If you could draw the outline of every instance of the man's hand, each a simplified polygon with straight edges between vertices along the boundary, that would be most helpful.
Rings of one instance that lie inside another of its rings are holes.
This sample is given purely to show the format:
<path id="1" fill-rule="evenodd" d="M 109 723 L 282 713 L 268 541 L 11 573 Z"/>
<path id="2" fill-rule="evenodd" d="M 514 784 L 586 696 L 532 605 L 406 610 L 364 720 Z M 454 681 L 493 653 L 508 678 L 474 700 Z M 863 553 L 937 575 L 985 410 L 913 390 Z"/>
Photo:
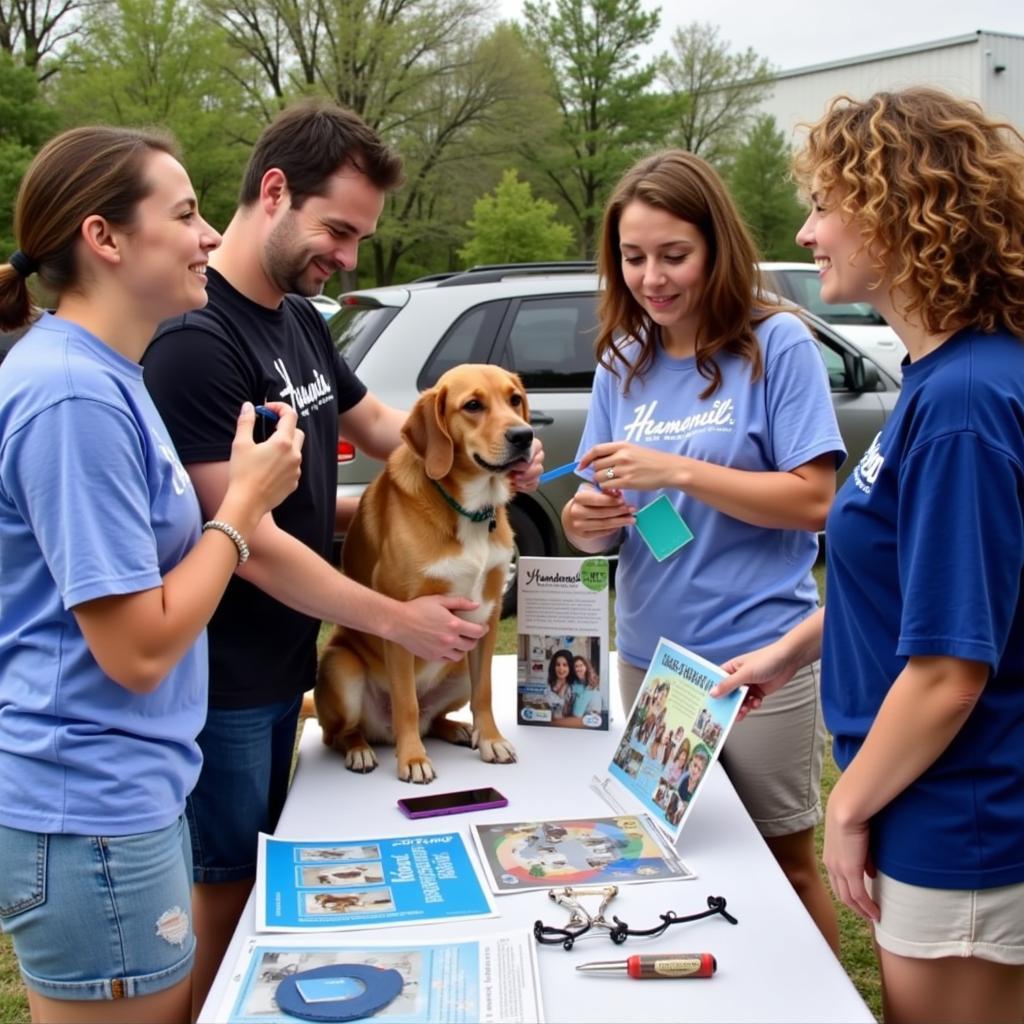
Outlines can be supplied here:
<path id="1" fill-rule="evenodd" d="M 428 661 L 459 661 L 488 631 L 488 624 L 470 622 L 452 613 L 473 611 L 480 607 L 478 603 L 461 597 L 444 595 L 428 595 L 403 604 L 397 620 L 383 637 L 397 643 L 416 656 Z"/>

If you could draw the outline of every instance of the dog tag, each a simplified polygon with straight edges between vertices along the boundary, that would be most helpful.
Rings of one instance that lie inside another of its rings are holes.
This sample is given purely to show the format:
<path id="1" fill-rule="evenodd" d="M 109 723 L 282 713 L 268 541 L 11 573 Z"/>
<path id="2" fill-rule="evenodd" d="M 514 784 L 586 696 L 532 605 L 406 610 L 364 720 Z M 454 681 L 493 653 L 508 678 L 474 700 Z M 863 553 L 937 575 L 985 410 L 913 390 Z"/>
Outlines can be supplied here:
<path id="1" fill-rule="evenodd" d="M 650 549 L 655 559 L 659 562 L 673 554 L 693 539 L 693 534 L 666 495 L 661 495 L 648 505 L 638 510 L 635 516 L 637 530 Z"/>

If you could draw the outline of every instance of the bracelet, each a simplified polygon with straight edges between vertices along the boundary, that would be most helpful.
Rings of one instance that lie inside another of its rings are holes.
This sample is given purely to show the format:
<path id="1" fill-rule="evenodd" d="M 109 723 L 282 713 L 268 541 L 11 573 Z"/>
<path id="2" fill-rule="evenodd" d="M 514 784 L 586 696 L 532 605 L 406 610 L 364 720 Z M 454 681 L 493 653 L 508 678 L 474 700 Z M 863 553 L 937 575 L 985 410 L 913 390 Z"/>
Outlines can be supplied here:
<path id="1" fill-rule="evenodd" d="M 238 565 L 243 564 L 249 558 L 250 552 L 248 545 L 241 533 L 234 527 L 228 523 L 220 520 L 213 519 L 204 523 L 201 530 L 205 532 L 210 529 L 215 529 L 225 534 L 236 546 L 238 557 Z"/>

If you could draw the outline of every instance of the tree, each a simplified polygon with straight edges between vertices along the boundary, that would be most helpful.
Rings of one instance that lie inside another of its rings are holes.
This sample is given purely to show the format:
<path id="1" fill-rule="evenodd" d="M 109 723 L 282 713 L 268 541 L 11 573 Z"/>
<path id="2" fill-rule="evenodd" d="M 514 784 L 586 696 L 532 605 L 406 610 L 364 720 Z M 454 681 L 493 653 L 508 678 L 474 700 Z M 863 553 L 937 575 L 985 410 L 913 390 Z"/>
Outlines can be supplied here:
<path id="1" fill-rule="evenodd" d="M 74 36 L 80 27 L 83 12 L 92 7 L 101 6 L 107 0 L 0 0 L 0 49 L 19 59 L 23 65 L 31 69 L 41 82 L 59 70 L 62 45 Z"/>
<path id="2" fill-rule="evenodd" d="M 675 102 L 679 117 L 671 140 L 681 147 L 714 163 L 721 163 L 740 142 L 749 126 L 759 103 L 771 92 L 773 67 L 751 48 L 739 53 L 730 53 L 728 42 L 720 39 L 718 27 L 706 23 L 694 22 L 675 31 L 671 42 L 672 52 L 660 60 L 659 75 Z"/>
<path id="3" fill-rule="evenodd" d="M 806 251 L 796 244 L 795 235 L 805 216 L 789 173 L 790 153 L 783 134 L 772 116 L 762 115 L 755 122 L 746 140 L 737 153 L 729 176 L 732 194 L 765 259 L 771 260 L 806 259 Z"/>
<path id="4" fill-rule="evenodd" d="M 572 231 L 568 226 L 554 222 L 555 205 L 541 198 L 534 198 L 529 182 L 519 182 L 516 170 L 506 170 L 493 194 L 481 197 L 474 205 L 474 216 L 468 225 L 473 233 L 470 240 L 458 253 L 467 264 L 558 260 L 564 258 L 572 242 Z"/>
<path id="5" fill-rule="evenodd" d="M 0 252 L 5 256 L 15 248 L 13 234 L 13 212 L 18 188 L 22 177 L 35 152 L 56 130 L 57 119 L 53 110 L 40 99 L 37 80 L 31 69 L 18 64 L 10 53 L 0 50 Z"/>
<path id="6" fill-rule="evenodd" d="M 651 42 L 659 23 L 659 13 L 643 11 L 640 0 L 554 0 L 554 7 L 546 0 L 525 0 L 526 36 L 543 56 L 550 73 L 549 87 L 561 114 L 556 136 L 531 143 L 524 151 L 528 159 L 542 168 L 552 189 L 565 204 L 578 225 L 581 254 L 592 255 L 603 203 L 609 190 L 638 153 L 663 138 L 667 111 L 664 103 L 648 91 L 656 75 L 656 65 L 641 63 L 640 49 Z"/>
<path id="7" fill-rule="evenodd" d="M 116 125 L 164 127 L 177 137 L 204 216 L 217 227 L 222 229 L 234 210 L 239 183 L 251 140 L 258 134 L 259 116 L 248 107 L 243 89 L 223 69 L 241 62 L 230 51 L 223 33 L 196 12 L 188 0 L 113 0 L 90 24 L 82 39 L 69 48 L 67 62 L 56 89 L 59 108 L 69 124 L 99 120 Z"/>

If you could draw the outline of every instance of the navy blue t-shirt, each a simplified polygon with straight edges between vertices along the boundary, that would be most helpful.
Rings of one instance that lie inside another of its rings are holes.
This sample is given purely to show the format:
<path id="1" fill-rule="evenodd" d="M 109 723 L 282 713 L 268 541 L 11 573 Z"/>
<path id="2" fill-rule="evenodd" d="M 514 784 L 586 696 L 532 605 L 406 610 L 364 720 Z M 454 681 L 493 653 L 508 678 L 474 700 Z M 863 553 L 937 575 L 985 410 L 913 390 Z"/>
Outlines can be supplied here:
<path id="1" fill-rule="evenodd" d="M 827 592 L 821 690 L 827 726 L 834 735 L 836 760 L 844 769 L 857 753 L 890 687 L 911 656 L 949 656 L 988 663 L 992 672 L 975 710 L 937 762 L 873 818 L 870 831 L 873 862 L 887 875 L 913 885 L 954 889 L 987 888 L 1024 881 L 1024 606 L 1021 601 L 1024 566 L 1024 341 L 1003 332 L 988 335 L 965 329 L 922 359 L 905 367 L 901 395 L 895 410 L 838 495 L 827 523 Z"/>

